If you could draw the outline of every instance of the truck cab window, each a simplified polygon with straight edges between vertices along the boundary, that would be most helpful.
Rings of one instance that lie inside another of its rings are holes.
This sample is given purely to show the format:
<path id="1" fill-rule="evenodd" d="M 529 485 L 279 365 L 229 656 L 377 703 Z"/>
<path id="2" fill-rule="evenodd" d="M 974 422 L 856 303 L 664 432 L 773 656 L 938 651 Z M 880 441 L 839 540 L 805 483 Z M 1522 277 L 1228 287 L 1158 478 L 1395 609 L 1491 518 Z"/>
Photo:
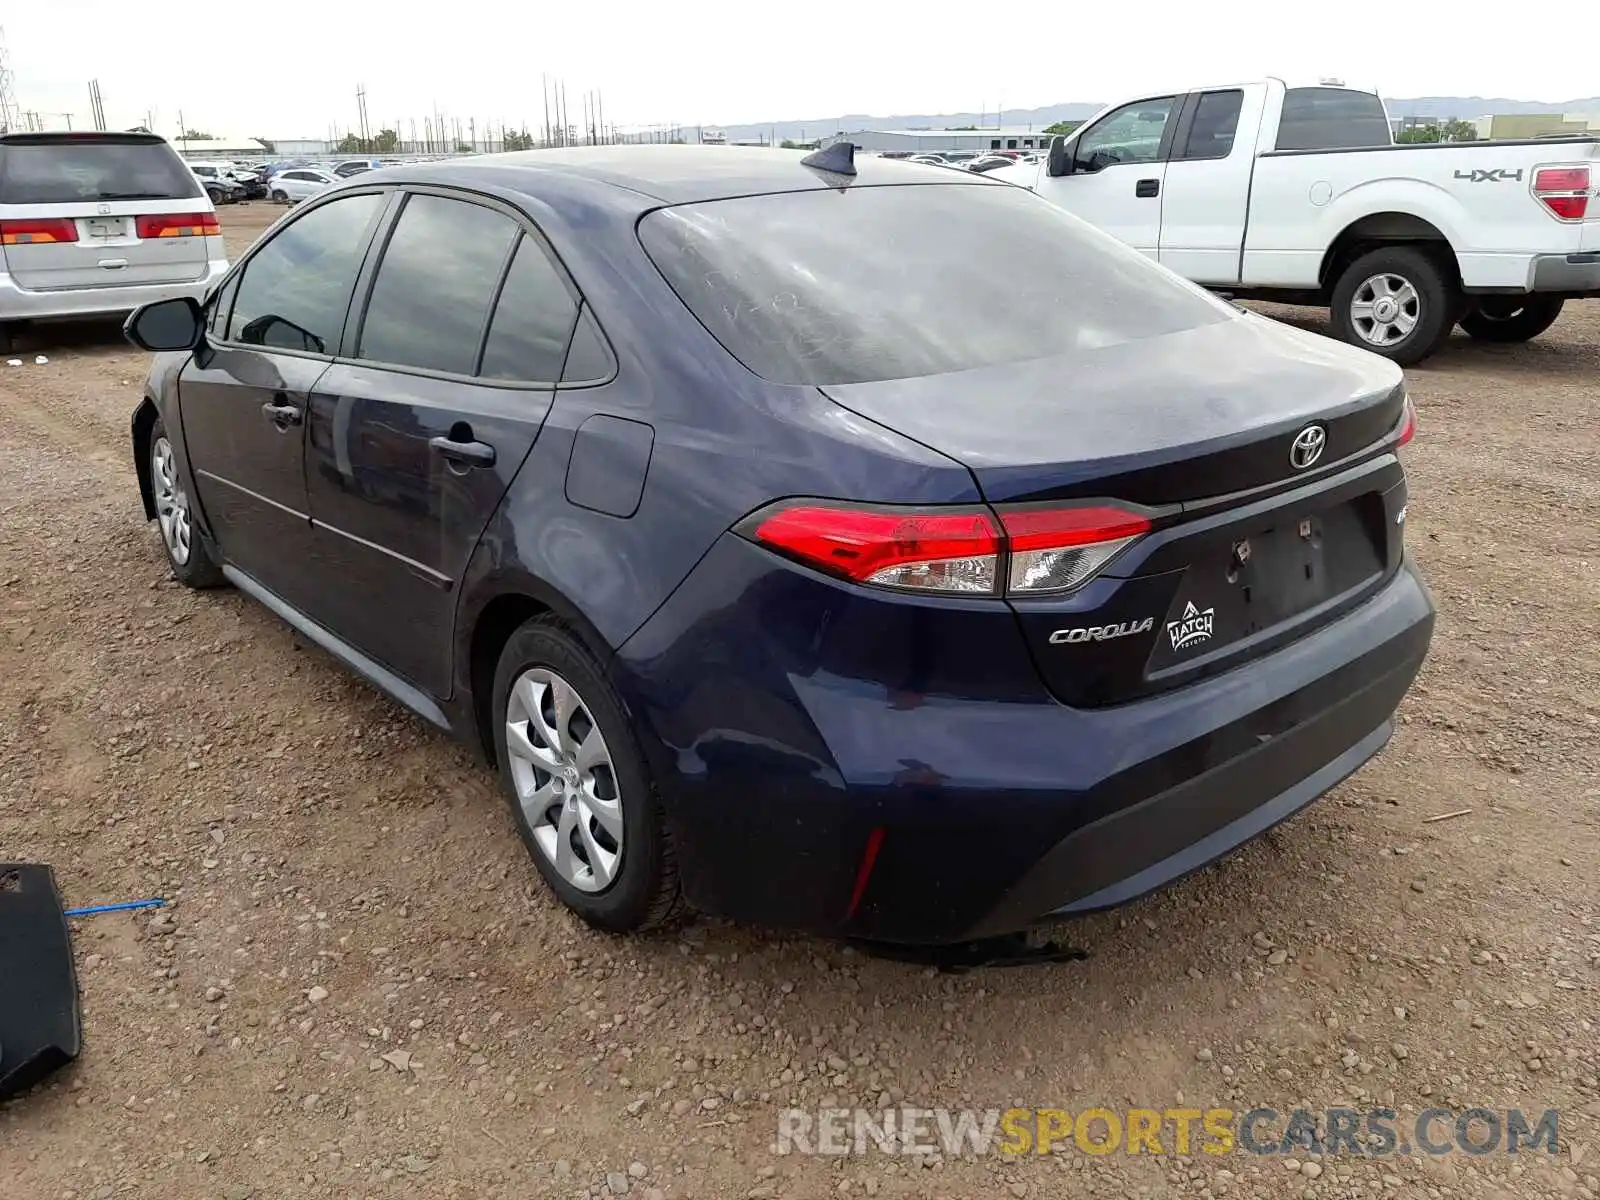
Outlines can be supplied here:
<path id="1" fill-rule="evenodd" d="M 1110 113 L 1079 137 L 1075 153 L 1075 171 L 1092 174 L 1109 166 L 1153 162 L 1158 160 L 1164 132 L 1173 112 L 1174 96 L 1132 103 Z"/>
<path id="2" fill-rule="evenodd" d="M 1186 159 L 1211 159 L 1226 158 L 1232 150 L 1242 108 L 1243 94 L 1242 89 L 1204 93 L 1199 97 L 1182 156 Z"/>

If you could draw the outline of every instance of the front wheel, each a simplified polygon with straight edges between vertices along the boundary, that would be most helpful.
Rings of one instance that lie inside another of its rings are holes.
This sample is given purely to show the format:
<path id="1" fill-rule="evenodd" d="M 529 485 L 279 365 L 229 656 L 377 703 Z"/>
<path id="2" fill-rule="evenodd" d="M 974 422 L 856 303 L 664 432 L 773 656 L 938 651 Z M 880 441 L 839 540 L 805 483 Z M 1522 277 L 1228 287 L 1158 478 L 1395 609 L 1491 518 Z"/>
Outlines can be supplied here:
<path id="1" fill-rule="evenodd" d="M 534 864 L 560 901 L 591 925 L 616 934 L 641 931 L 666 921 L 679 898 L 678 875 L 671 839 L 643 757 L 618 698 L 591 655 L 565 627 L 547 618 L 535 618 L 521 625 L 503 648 L 495 675 L 493 719 L 497 761 L 514 820 Z"/>
<path id="2" fill-rule="evenodd" d="M 1330 312 L 1333 329 L 1340 339 L 1382 355 L 1407 366 L 1425 359 L 1447 337 L 1458 313 L 1458 291 L 1434 257 L 1413 246 L 1382 247 L 1358 258 L 1346 268 L 1334 286 Z"/>
<path id="3" fill-rule="evenodd" d="M 198 589 L 219 587 L 225 582 L 220 566 L 213 558 L 194 524 L 189 490 L 183 478 L 176 454 L 162 422 L 158 420 L 151 430 L 148 466 L 153 500 L 164 549 L 174 576 L 187 587 Z"/>
<path id="4" fill-rule="evenodd" d="M 271 192 L 271 200 L 277 203 L 283 204 L 288 202 L 288 196 L 286 192 L 280 189 L 276 189 Z"/>
<path id="5" fill-rule="evenodd" d="M 1564 304 L 1563 298 L 1538 295 L 1485 298 L 1475 310 L 1463 317 L 1460 322 L 1461 329 L 1474 339 L 1499 343 L 1516 343 L 1525 342 L 1543 333 L 1558 319 Z"/>

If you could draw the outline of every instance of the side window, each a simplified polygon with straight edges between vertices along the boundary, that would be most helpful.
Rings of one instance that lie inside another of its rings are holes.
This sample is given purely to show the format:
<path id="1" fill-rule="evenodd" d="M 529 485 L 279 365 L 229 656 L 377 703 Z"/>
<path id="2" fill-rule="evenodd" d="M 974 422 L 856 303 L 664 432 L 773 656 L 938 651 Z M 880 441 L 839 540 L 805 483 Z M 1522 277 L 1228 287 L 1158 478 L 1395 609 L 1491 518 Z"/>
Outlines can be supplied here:
<path id="1" fill-rule="evenodd" d="M 340 199 L 318 207 L 291 222 L 257 250 L 245 265 L 228 328 L 230 340 L 253 345 L 333 355 L 338 349 L 352 291 L 375 219 L 388 199 L 385 194 L 370 193 Z"/>
<path id="2" fill-rule="evenodd" d="M 1173 116 L 1175 96 L 1132 103 L 1110 113 L 1077 139 L 1074 168 L 1079 172 L 1092 173 L 1113 165 L 1150 163 L 1158 160 L 1163 136 L 1168 122 Z"/>
<path id="3" fill-rule="evenodd" d="M 484 348 L 480 375 L 486 378 L 535 382 L 558 381 L 578 310 L 562 276 L 540 247 L 526 235 L 519 244 L 496 307 Z"/>
<path id="4" fill-rule="evenodd" d="M 378 268 L 362 322 L 357 357 L 367 360 L 465 375 L 474 374 L 486 322 L 506 257 L 519 230 L 509 218 L 478 204 L 428 195 L 411 195 L 396 223 Z"/>
<path id="5" fill-rule="evenodd" d="M 1241 90 L 1203 93 L 1199 98 L 1182 156 L 1187 159 L 1212 159 L 1225 158 L 1231 153 L 1241 113 L 1243 94 Z"/>
<path id="6" fill-rule="evenodd" d="M 569 383 L 584 383 L 604 380 L 611 376 L 615 368 L 612 356 L 596 325 L 587 305 L 583 305 L 567 356 L 562 381 Z"/>

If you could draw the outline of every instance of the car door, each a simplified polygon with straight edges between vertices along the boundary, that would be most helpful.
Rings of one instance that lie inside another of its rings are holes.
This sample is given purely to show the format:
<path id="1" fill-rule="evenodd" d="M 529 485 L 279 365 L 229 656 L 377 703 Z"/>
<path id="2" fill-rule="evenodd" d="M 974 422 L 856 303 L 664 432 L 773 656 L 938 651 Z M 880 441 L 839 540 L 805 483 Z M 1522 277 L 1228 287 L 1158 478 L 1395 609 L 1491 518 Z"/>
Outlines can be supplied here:
<path id="1" fill-rule="evenodd" d="M 434 697 L 449 696 L 456 592 L 479 537 L 538 435 L 552 402 L 578 312 L 577 296 L 549 249 L 519 214 L 487 200 L 428 189 L 408 194 L 371 274 L 363 313 L 352 317 L 354 354 L 337 361 L 313 389 L 310 401 L 308 486 L 317 559 L 341 584 L 320 596 L 316 619 L 365 654 Z"/>
<path id="2" fill-rule="evenodd" d="M 1162 188 L 1168 152 L 1180 97 L 1166 96 L 1137 101 L 1110 111 L 1068 143 L 1072 167 L 1071 172 L 1054 178 L 1042 171 L 1035 189 L 1041 195 L 1151 257 L 1158 257 L 1162 216 Z"/>
<path id="3" fill-rule="evenodd" d="M 180 415 L 198 500 L 224 559 L 295 608 L 304 609 L 319 585 L 310 561 L 311 535 L 304 467 L 305 414 L 309 392 L 337 354 L 357 276 L 390 194 L 377 190 L 337 198 L 298 214 L 256 248 L 216 294 L 208 337 L 178 378 Z"/>
<path id="4" fill-rule="evenodd" d="M 1265 87 L 1210 90 L 1191 95 L 1183 107 L 1163 183 L 1159 261 L 1189 279 L 1213 285 L 1237 284 L 1247 218 L 1251 177 L 1258 134 L 1265 105 Z"/>

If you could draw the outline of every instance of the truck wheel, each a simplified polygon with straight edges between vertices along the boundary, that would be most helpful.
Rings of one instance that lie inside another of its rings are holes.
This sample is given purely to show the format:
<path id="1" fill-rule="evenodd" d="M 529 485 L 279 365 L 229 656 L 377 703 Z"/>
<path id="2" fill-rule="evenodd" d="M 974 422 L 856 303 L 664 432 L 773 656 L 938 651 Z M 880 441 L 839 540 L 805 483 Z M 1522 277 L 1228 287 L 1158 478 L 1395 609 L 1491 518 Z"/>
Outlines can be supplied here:
<path id="1" fill-rule="evenodd" d="M 1486 298 L 1477 308 L 1461 319 L 1460 327 L 1474 339 L 1500 343 L 1518 343 L 1530 340 L 1547 330 L 1558 318 L 1564 306 L 1563 298 L 1538 295 Z"/>
<path id="2" fill-rule="evenodd" d="M 1350 263 L 1334 286 L 1331 307 L 1332 325 L 1339 339 L 1372 351 L 1403 365 L 1414 364 L 1431 354 L 1449 333 L 1458 312 L 1459 299 L 1455 287 L 1435 259 L 1414 246 L 1395 246 L 1377 249 Z"/>

